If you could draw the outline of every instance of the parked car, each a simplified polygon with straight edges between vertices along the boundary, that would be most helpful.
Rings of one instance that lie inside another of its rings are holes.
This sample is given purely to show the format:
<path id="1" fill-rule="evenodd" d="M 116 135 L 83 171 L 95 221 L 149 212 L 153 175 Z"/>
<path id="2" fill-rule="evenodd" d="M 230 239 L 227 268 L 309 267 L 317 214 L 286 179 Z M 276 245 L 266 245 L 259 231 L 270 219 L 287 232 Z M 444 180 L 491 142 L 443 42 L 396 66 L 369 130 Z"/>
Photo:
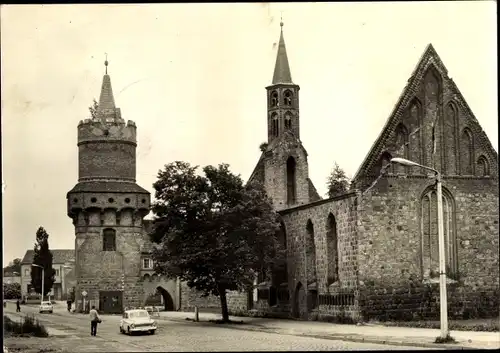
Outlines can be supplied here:
<path id="1" fill-rule="evenodd" d="M 53 312 L 53 306 L 51 302 L 49 301 L 43 301 L 40 306 L 39 311 L 40 313 L 47 312 L 52 314 Z"/>
<path id="2" fill-rule="evenodd" d="M 132 310 L 126 310 L 123 314 L 122 318 L 120 321 L 120 332 L 130 334 L 138 332 L 147 332 L 151 334 L 155 334 L 157 327 L 157 323 L 150 316 L 147 310 L 141 309 L 136 309 Z"/>

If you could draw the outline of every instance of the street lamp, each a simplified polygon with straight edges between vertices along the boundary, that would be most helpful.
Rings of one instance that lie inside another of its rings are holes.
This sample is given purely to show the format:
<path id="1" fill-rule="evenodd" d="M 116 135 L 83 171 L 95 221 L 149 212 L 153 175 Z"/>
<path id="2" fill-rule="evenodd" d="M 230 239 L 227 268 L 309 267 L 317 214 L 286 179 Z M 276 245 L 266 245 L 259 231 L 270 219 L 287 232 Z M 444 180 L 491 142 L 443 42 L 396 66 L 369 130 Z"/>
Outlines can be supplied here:
<path id="1" fill-rule="evenodd" d="M 41 303 L 43 302 L 44 292 L 44 267 L 40 265 L 35 264 L 31 264 L 32 267 L 37 267 L 42 269 L 42 284 Z"/>
<path id="2" fill-rule="evenodd" d="M 441 173 L 435 169 L 430 167 L 421 165 L 415 162 L 402 158 L 392 158 L 390 162 L 408 166 L 415 166 L 435 172 L 436 181 L 437 195 L 438 232 L 439 256 L 439 271 L 440 275 L 439 279 L 440 289 L 440 313 L 441 335 L 441 339 L 445 339 L 449 336 L 448 325 L 447 303 L 446 274 L 445 253 L 444 232 L 443 214 L 442 195 Z"/>

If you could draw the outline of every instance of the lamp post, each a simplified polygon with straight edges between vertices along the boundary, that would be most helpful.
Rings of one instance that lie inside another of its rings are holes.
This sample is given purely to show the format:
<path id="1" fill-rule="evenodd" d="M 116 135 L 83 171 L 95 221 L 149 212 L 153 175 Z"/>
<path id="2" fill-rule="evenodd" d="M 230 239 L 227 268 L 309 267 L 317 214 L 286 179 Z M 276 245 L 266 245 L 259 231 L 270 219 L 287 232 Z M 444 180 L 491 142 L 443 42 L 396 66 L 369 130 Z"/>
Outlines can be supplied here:
<path id="1" fill-rule="evenodd" d="M 421 165 L 415 162 L 402 158 L 392 158 L 390 162 L 408 166 L 414 166 L 429 170 L 435 173 L 436 180 L 438 229 L 439 262 L 439 270 L 440 278 L 439 276 L 440 292 L 440 315 L 441 337 L 443 340 L 449 335 L 448 324 L 447 302 L 446 275 L 445 250 L 444 228 L 443 217 L 442 192 L 441 173 L 435 169 L 427 166 Z"/>
<path id="2" fill-rule="evenodd" d="M 42 291 L 41 296 L 41 303 L 43 302 L 44 294 L 44 267 L 40 265 L 35 264 L 31 264 L 32 267 L 37 267 L 42 269 L 42 288 L 41 293 Z"/>

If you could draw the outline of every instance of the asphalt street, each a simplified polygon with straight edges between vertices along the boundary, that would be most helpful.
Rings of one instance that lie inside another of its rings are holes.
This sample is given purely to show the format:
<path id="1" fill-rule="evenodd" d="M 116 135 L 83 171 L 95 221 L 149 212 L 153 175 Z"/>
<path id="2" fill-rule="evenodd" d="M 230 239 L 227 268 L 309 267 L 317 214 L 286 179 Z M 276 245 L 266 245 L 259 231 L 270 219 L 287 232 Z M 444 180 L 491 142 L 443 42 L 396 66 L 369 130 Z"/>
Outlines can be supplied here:
<path id="1" fill-rule="evenodd" d="M 271 350 L 275 351 L 304 350 L 312 351 L 323 350 L 404 350 L 422 349 L 417 347 L 408 347 L 349 342 L 334 340 L 235 329 L 207 322 L 183 322 L 158 319 L 158 329 L 155 335 L 139 335 L 127 336 L 119 332 L 119 326 L 120 316 L 102 315 L 103 323 L 98 326 L 97 337 L 90 337 L 90 322 L 87 315 L 69 313 L 62 308 L 57 308 L 53 314 L 39 314 L 36 307 L 23 306 L 21 314 L 32 313 L 43 323 L 49 327 L 66 333 L 68 335 L 49 338 L 56 345 L 64 347 L 70 345 L 72 350 L 76 352 L 105 350 L 118 352 L 133 351 L 256 351 Z M 7 307 L 6 312 L 12 315 L 16 315 L 14 305 Z"/>

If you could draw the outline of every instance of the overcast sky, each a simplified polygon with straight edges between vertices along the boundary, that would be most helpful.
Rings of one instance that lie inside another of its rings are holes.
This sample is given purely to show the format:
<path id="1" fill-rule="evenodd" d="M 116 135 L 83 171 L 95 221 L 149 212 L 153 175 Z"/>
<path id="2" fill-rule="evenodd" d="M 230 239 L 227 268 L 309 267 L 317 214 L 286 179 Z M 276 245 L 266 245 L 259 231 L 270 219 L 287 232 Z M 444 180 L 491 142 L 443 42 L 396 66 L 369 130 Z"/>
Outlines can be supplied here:
<path id="1" fill-rule="evenodd" d="M 309 173 L 320 194 L 326 194 L 326 179 L 335 160 L 351 176 L 355 173 L 380 131 L 426 46 L 432 43 L 497 151 L 498 147 L 496 3 L 487 1 L 447 2 L 382 3 L 208 4 L 9 6 L 1 7 L 2 103 L 3 221 L 4 265 L 33 247 L 37 227 L 47 228 L 51 248 L 74 248 L 74 228 L 66 213 L 66 193 L 77 183 L 77 123 L 89 115 L 88 106 L 98 97 L 104 71 L 104 52 L 109 54 L 109 69 L 116 101 L 125 120 L 134 120 L 138 127 L 137 182 L 150 191 L 158 170 L 171 161 L 182 160 L 198 165 L 229 163 L 233 171 L 248 179 L 260 155 L 259 145 L 267 139 L 265 86 L 271 83 L 279 34 L 280 13 L 283 12 L 285 41 L 294 82 L 300 85 L 301 138 L 309 154 Z"/>

